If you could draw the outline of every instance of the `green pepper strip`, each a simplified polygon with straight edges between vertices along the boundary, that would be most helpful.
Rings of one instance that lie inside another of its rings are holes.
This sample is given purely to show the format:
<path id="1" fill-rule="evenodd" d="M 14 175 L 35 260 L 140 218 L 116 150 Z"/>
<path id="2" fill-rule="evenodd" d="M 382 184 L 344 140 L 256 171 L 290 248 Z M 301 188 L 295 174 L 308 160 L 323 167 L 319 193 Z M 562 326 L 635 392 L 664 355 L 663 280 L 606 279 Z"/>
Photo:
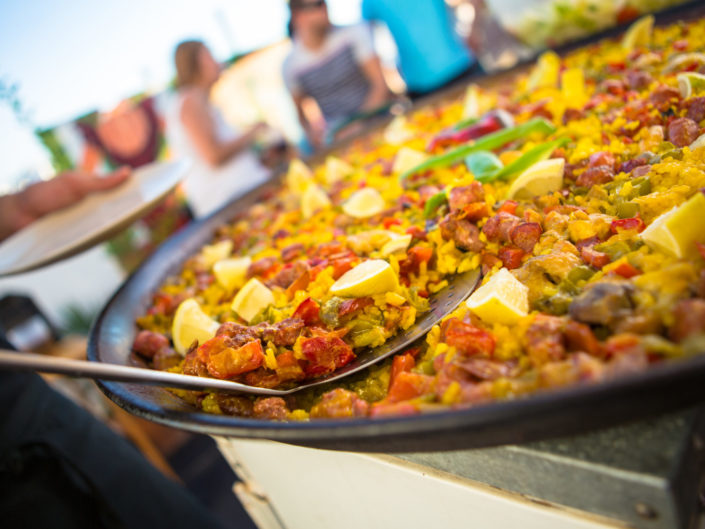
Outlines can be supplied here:
<path id="1" fill-rule="evenodd" d="M 453 129 L 457 131 L 468 127 L 478 122 L 480 118 L 469 118 L 462 120 L 453 126 Z"/>
<path id="2" fill-rule="evenodd" d="M 543 118 L 535 118 L 527 122 L 517 126 L 500 130 L 489 134 L 468 145 L 463 145 L 450 150 L 440 155 L 434 156 L 426 160 L 417 166 L 401 174 L 399 178 L 402 182 L 409 177 L 417 173 L 432 169 L 447 167 L 463 159 L 472 152 L 483 150 L 494 150 L 510 142 L 527 136 L 535 132 L 547 134 L 553 133 L 557 129 Z"/>
<path id="3" fill-rule="evenodd" d="M 507 180 L 511 177 L 521 173 L 536 163 L 540 161 L 548 159 L 555 149 L 564 145 L 570 141 L 569 138 L 564 137 L 545 143 L 537 145 L 523 154 L 518 158 L 495 173 L 490 175 L 486 175 L 477 179 L 482 182 L 491 182 L 497 180 Z"/>
<path id="4" fill-rule="evenodd" d="M 446 190 L 442 190 L 428 199 L 425 204 L 423 213 L 425 218 L 429 218 L 433 216 L 433 215 L 439 207 L 447 201 L 448 195 Z"/>

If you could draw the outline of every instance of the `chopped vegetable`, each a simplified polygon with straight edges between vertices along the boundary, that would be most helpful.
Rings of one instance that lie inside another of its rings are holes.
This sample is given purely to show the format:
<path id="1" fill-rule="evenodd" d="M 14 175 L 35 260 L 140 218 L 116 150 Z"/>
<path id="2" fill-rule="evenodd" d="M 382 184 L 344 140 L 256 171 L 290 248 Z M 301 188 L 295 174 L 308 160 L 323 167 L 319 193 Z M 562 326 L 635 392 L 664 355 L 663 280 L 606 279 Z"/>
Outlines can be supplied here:
<path id="1" fill-rule="evenodd" d="M 418 173 L 433 169 L 447 167 L 463 159 L 471 153 L 484 150 L 493 150 L 513 141 L 526 137 L 533 133 L 549 134 L 555 131 L 555 127 L 543 118 L 534 118 L 524 124 L 490 133 L 472 144 L 458 147 L 439 155 L 432 157 L 415 167 L 402 173 L 400 178 L 402 182 L 411 176 Z"/>

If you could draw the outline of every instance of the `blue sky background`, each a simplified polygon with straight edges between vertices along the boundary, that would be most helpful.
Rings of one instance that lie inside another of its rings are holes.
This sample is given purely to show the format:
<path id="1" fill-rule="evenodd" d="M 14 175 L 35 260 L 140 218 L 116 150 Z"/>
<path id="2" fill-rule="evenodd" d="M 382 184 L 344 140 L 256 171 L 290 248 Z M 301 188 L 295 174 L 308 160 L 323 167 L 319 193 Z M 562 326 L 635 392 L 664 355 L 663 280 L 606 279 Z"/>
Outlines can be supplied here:
<path id="1" fill-rule="evenodd" d="M 236 53 L 252 50 L 279 40 L 285 36 L 288 13 L 285 0 L 161 0 L 124 0 L 120 2 L 98 2 L 86 0 L 3 0 L 0 4 L 0 80 L 19 84 L 19 97 L 29 118 L 29 124 L 19 123 L 7 105 L 0 103 L 0 192 L 9 188 L 23 171 L 37 169 L 41 172 L 50 172 L 47 155 L 32 133 L 33 126 L 48 127 L 64 122 L 93 109 L 110 109 L 125 97 L 144 90 L 159 91 L 173 76 L 172 55 L 175 44 L 184 38 L 193 37 L 206 40 L 217 58 L 223 60 Z M 360 0 L 329 0 L 329 12 L 334 23 L 345 24 L 359 21 Z"/>

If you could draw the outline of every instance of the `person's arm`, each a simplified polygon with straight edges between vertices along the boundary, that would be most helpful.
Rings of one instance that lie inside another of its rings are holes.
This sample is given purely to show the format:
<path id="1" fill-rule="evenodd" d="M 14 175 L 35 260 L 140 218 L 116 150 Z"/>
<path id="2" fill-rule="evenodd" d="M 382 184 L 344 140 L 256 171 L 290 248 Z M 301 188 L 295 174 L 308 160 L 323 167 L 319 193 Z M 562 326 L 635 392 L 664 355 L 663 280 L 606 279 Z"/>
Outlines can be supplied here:
<path id="1" fill-rule="evenodd" d="M 251 127 L 238 137 L 227 141 L 220 141 L 217 136 L 214 123 L 209 110 L 208 103 L 200 94 L 190 93 L 185 96 L 181 107 L 180 118 L 187 133 L 201 157 L 211 166 L 217 167 L 225 163 L 234 156 L 251 147 L 257 135 L 266 126 L 262 124 L 257 124 Z"/>
<path id="2" fill-rule="evenodd" d="M 0 196 L 0 241 L 47 214 L 70 206 L 78 202 L 91 193 L 107 190 L 117 186 L 126 180 L 131 172 L 129 168 L 123 167 L 107 175 L 101 176 L 81 171 L 69 171 L 61 174 L 50 180 L 33 184 L 18 193 Z"/>
<path id="3" fill-rule="evenodd" d="M 380 61 L 378 55 L 373 55 L 361 64 L 363 72 L 371 84 L 371 89 L 361 107 L 360 110 L 364 111 L 373 110 L 380 107 L 390 99 L 391 94 L 383 75 Z"/>
<path id="4" fill-rule="evenodd" d="M 292 93 L 292 97 L 297 113 L 298 118 L 306 136 L 313 147 L 317 149 L 323 145 L 323 140 L 325 132 L 325 123 L 313 121 L 307 114 L 305 107 L 306 96 L 299 93 Z"/>

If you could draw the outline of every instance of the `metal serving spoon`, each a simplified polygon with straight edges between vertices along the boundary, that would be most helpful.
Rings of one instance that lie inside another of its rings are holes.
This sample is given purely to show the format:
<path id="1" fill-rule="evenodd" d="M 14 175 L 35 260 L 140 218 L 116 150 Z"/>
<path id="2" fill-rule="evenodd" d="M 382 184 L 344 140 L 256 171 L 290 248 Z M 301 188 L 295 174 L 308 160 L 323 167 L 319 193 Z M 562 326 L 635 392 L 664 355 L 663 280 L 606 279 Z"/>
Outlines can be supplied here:
<path id="1" fill-rule="evenodd" d="M 478 284 L 480 277 L 480 270 L 471 270 L 455 277 L 450 284 L 430 299 L 430 310 L 422 314 L 413 326 L 399 333 L 379 347 L 365 349 L 358 353 L 355 359 L 346 366 L 327 375 L 306 383 L 285 389 L 273 389 L 257 387 L 225 380 L 166 372 L 144 368 L 71 359 L 28 353 L 0 350 L 0 369 L 54 373 L 97 379 L 139 383 L 170 387 L 201 390 L 214 390 L 272 396 L 284 396 L 311 387 L 341 379 L 366 368 L 399 351 L 423 336 L 439 321 L 458 307 L 472 292 Z"/>

